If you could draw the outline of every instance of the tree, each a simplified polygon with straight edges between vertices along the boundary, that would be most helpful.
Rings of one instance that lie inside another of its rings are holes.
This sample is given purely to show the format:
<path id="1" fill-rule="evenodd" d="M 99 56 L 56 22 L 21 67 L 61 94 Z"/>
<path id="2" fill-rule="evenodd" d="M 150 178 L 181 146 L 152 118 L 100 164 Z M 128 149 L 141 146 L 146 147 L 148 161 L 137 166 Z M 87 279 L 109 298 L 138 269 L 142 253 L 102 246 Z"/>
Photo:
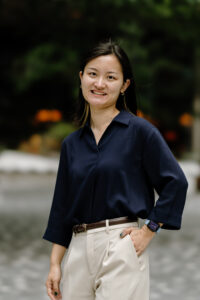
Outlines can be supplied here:
<path id="1" fill-rule="evenodd" d="M 109 37 L 118 40 L 128 53 L 133 66 L 139 104 L 139 108 L 156 120 L 164 132 L 166 128 L 182 132 L 177 120 L 183 112 L 192 112 L 192 104 L 194 96 L 194 54 L 199 34 L 199 19 L 197 11 L 197 0 L 175 1 L 165 0 L 161 1 L 151 0 L 104 0 L 90 1 L 54 0 L 48 1 L 14 0 L 3 2 L 0 16 L 1 36 L 2 44 L 0 60 L 2 65 L 1 72 L 1 78 L 5 85 L 0 89 L 1 97 L 0 109 L 1 113 L 0 124 L 3 129 L 0 133 L 2 142 L 10 146 L 16 146 L 19 140 L 28 136 L 36 130 L 43 130 L 47 127 L 35 128 L 32 121 L 37 110 L 41 108 L 57 108 L 64 113 L 64 119 L 70 121 L 79 86 L 78 76 L 80 57 L 94 42 L 102 38 Z M 181 144 L 182 137 L 180 134 L 179 140 Z"/>

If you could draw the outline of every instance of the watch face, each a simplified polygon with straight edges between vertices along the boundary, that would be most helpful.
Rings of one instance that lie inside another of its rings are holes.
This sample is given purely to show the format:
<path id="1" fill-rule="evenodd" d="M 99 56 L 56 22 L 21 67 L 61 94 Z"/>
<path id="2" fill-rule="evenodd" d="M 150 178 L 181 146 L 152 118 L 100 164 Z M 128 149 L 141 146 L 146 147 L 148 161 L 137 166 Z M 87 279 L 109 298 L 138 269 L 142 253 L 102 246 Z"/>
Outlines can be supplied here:
<path id="1" fill-rule="evenodd" d="M 148 227 L 153 231 L 157 231 L 157 230 L 160 226 L 156 223 L 152 221 L 150 221 L 150 224 L 149 222 Z"/>

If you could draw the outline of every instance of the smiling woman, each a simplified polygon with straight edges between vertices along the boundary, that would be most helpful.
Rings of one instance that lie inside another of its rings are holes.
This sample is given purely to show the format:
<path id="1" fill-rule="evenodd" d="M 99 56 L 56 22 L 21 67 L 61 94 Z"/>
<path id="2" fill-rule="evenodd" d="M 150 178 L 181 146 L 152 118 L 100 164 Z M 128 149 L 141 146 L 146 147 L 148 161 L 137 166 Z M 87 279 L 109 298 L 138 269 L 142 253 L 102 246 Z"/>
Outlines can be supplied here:
<path id="1" fill-rule="evenodd" d="M 124 91 L 119 88 L 118 92 L 118 96 L 116 100 L 116 107 L 117 111 L 121 111 L 122 108 L 135 114 L 137 114 L 137 105 L 135 87 L 135 81 L 133 75 L 131 66 L 128 58 L 124 50 L 115 43 L 109 41 L 100 43 L 86 54 L 81 63 L 80 68 L 80 80 L 82 81 L 84 75 L 87 68 L 90 67 L 92 68 L 88 70 L 88 76 L 91 76 L 91 78 L 95 79 L 99 78 L 99 83 L 105 85 L 106 81 L 111 83 L 116 81 L 119 83 L 122 79 L 121 85 L 124 85 L 126 83 L 127 87 L 124 86 Z M 77 110 L 76 115 L 74 119 L 78 126 L 84 126 L 88 118 L 90 111 L 90 107 L 89 103 L 83 94 L 84 87 L 80 81 L 79 97 L 79 101 L 77 105 Z M 103 93 L 102 87 L 101 85 L 99 89 L 99 85 L 97 81 L 97 86 L 91 90 L 90 89 L 91 93 Z M 95 63 L 97 58 L 99 61 L 103 60 L 103 65 Z M 104 66 L 104 76 L 99 73 Z M 92 60 L 96 65 L 91 65 Z M 109 69 L 106 63 L 109 63 Z M 112 114 L 114 116 L 116 112 Z M 116 62 L 116 64 L 112 63 Z"/>
<path id="2" fill-rule="evenodd" d="M 124 51 L 116 44 L 109 41 L 97 45 L 84 60 L 79 73 L 81 84 L 79 102 L 80 100 L 80 128 L 66 137 L 62 144 L 57 178 L 52 205 L 47 228 L 43 237 L 53 243 L 49 275 L 46 282 L 47 292 L 52 300 L 61 299 L 60 283 L 61 277 L 61 264 L 66 248 L 68 248 L 64 263 L 62 296 L 62 300 L 100 300 L 104 299 L 127 300 L 149 300 L 149 269 L 148 246 L 151 240 L 160 229 L 179 229 L 187 191 L 187 181 L 182 170 L 156 127 L 147 121 L 137 116 L 137 106 L 135 94 L 135 85 L 129 60 Z M 139 219 L 147 219 L 144 225 L 140 228 Z M 159 197 L 155 204 L 154 188 L 157 192 Z"/>
<path id="3" fill-rule="evenodd" d="M 124 83 L 123 72 L 122 67 L 115 55 L 111 54 L 97 57 L 90 61 L 85 67 L 84 71 L 80 71 L 80 75 L 82 91 L 85 100 L 89 103 L 91 111 L 96 108 L 100 109 L 111 108 L 115 109 L 117 100 L 120 94 L 124 93 L 130 84 L 130 79 L 126 79 Z"/>

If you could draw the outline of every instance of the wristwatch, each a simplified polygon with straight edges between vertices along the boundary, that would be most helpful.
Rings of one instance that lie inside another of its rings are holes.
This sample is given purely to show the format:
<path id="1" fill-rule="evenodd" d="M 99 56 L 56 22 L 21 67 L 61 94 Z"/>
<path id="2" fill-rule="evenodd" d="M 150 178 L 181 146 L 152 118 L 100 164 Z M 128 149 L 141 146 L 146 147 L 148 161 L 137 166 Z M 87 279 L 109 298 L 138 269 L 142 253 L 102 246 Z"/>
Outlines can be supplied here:
<path id="1" fill-rule="evenodd" d="M 145 223 L 149 229 L 153 232 L 158 233 L 160 232 L 161 228 L 159 224 L 151 220 L 148 220 L 148 218 L 145 222 Z"/>

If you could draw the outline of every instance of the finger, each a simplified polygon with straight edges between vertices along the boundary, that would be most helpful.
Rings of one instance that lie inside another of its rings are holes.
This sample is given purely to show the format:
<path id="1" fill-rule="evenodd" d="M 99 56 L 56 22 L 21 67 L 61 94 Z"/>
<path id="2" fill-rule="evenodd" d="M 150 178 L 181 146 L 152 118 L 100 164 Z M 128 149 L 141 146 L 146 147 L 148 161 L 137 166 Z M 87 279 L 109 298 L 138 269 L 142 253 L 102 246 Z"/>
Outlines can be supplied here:
<path id="1" fill-rule="evenodd" d="M 139 233 L 140 232 L 136 229 L 133 229 L 130 233 L 130 237 L 131 237 L 133 241 L 134 239 L 134 238 L 138 237 Z"/>
<path id="2" fill-rule="evenodd" d="M 49 279 L 47 280 L 45 286 L 46 284 L 47 293 L 50 299 L 53 300 L 60 300 L 62 297 L 59 287 L 59 283 L 57 283 L 57 285 L 55 283 L 55 290 L 56 288 L 56 286 L 58 286 L 58 293 L 57 290 L 55 292 L 54 289 L 54 284 L 52 280 Z"/>
<path id="3" fill-rule="evenodd" d="M 58 300 L 62 299 L 62 296 L 60 290 L 59 292 L 55 292 L 54 290 L 53 295 L 53 300 Z"/>
<path id="4" fill-rule="evenodd" d="M 54 291 L 53 293 L 56 298 L 56 299 L 60 299 L 59 298 L 61 295 L 60 289 L 59 291 Z"/>
<path id="5" fill-rule="evenodd" d="M 121 239 L 122 238 L 126 236 L 128 234 L 130 234 L 133 229 L 133 227 L 128 227 L 130 228 L 125 228 L 120 234 Z"/>
<path id="6" fill-rule="evenodd" d="M 52 290 L 51 289 L 47 289 L 47 293 L 49 297 L 51 300 L 55 300 L 54 296 L 52 294 Z"/>
<path id="7" fill-rule="evenodd" d="M 57 281 L 53 281 L 53 294 L 56 298 L 57 300 L 59 295 L 60 296 L 59 282 Z"/>
<path id="8" fill-rule="evenodd" d="M 47 280 L 46 283 L 46 285 L 47 293 L 50 298 L 50 299 L 55 300 L 54 296 L 53 285 L 52 281 L 51 280 Z"/>
<path id="9" fill-rule="evenodd" d="M 127 234 L 131 234 L 131 232 L 135 232 L 139 230 L 139 228 L 135 227 L 137 228 L 133 227 L 127 227 L 129 228 L 125 228 L 120 234 L 120 236 L 121 238 L 126 236 Z"/>
<path id="10" fill-rule="evenodd" d="M 47 293 L 51 300 L 54 300 L 52 293 L 52 289 L 47 283 L 46 285 Z"/>
<path id="11" fill-rule="evenodd" d="M 136 250 L 137 256 L 139 257 L 142 253 L 142 251 L 140 250 Z"/>
<path id="12" fill-rule="evenodd" d="M 54 291 L 50 290 L 48 290 L 47 293 L 51 300 L 57 300 L 61 299 L 61 294 L 55 295 Z"/>
<path id="13" fill-rule="evenodd" d="M 58 300 L 62 299 L 62 296 L 60 290 L 59 293 L 57 297 L 56 296 L 56 300 Z"/>
<path id="14" fill-rule="evenodd" d="M 51 282 L 49 281 L 46 282 L 46 287 L 47 293 L 51 300 L 54 300 L 52 288 L 53 286 Z"/>

